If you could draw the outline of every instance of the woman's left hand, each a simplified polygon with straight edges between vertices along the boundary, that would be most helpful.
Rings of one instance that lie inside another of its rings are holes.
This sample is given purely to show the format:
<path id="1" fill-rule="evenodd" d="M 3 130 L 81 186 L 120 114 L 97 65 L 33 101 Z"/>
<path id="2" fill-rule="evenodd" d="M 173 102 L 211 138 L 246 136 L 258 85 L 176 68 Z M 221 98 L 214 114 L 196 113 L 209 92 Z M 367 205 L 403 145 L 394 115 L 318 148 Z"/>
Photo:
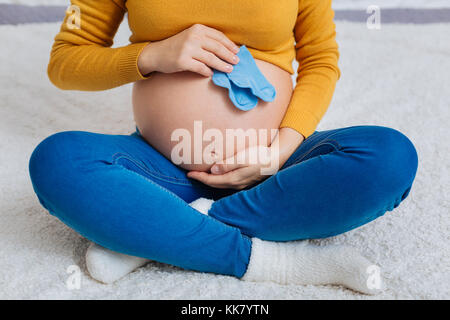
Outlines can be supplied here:
<path id="1" fill-rule="evenodd" d="M 215 164 L 211 168 L 211 173 L 194 171 L 188 172 L 187 176 L 215 188 L 243 189 L 276 173 L 304 140 L 303 135 L 293 129 L 285 127 L 280 129 L 270 147 L 260 146 L 251 147 L 247 149 L 240 151 L 230 158 Z"/>
<path id="2" fill-rule="evenodd" d="M 255 146 L 238 152 L 234 156 L 215 164 L 211 168 L 211 173 L 195 171 L 188 172 L 187 176 L 215 188 L 228 188 L 241 190 L 276 173 L 279 168 L 279 156 L 274 147 Z"/>

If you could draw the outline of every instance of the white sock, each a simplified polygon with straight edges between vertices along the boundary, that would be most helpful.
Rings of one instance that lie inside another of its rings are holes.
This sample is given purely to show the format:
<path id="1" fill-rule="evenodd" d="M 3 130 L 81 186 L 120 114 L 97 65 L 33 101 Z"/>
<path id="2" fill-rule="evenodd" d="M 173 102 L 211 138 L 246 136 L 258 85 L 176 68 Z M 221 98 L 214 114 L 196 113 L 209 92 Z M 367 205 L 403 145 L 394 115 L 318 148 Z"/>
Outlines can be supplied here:
<path id="1" fill-rule="evenodd" d="M 109 284 L 119 279 L 138 268 L 149 262 L 150 260 L 138 257 L 131 256 L 112 251 L 93 243 L 92 242 L 86 253 L 86 265 L 91 277 L 105 284 Z"/>
<path id="2" fill-rule="evenodd" d="M 198 198 L 198 199 L 194 201 L 189 204 L 191 207 L 195 209 L 201 213 L 205 215 L 208 215 L 208 212 L 214 202 L 214 201 L 209 199 L 203 198 Z"/>
<path id="3" fill-rule="evenodd" d="M 368 294 L 377 294 L 381 289 L 381 275 L 373 273 L 379 271 L 376 266 L 362 256 L 352 247 L 337 245 L 319 246 L 311 244 L 307 241 L 274 242 L 261 240 L 257 238 L 252 238 L 252 248 L 250 261 L 246 272 L 241 280 L 261 282 L 270 281 L 281 284 L 318 285 L 330 284 L 341 285 Z M 375 276 L 379 277 L 369 279 Z"/>

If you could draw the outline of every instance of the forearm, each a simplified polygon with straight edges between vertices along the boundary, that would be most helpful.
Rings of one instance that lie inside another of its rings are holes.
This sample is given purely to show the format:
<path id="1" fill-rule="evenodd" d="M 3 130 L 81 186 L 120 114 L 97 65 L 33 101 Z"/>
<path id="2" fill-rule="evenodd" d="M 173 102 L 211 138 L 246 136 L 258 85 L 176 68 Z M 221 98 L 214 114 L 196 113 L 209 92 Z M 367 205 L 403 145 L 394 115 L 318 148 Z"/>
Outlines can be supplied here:
<path id="1" fill-rule="evenodd" d="M 56 43 L 52 51 L 51 58 L 48 67 L 48 76 L 52 83 L 60 89 L 89 91 L 106 90 L 139 80 L 144 79 L 144 76 L 138 70 L 137 62 L 139 54 L 145 43 L 138 43 L 119 48 L 102 47 L 97 45 L 72 45 Z"/>
<path id="2" fill-rule="evenodd" d="M 281 168 L 284 164 L 295 151 L 301 144 L 304 140 L 304 136 L 295 130 L 287 127 L 279 128 L 278 134 L 274 140 L 271 146 L 272 150 L 278 155 L 279 159 L 279 167 Z"/>
<path id="3" fill-rule="evenodd" d="M 337 80 L 340 78 L 340 70 L 338 66 L 339 53 L 336 39 L 335 25 L 333 21 L 334 13 L 331 6 L 332 0 L 301 0 L 299 4 L 299 11 L 296 24 L 294 28 L 296 57 L 299 64 L 295 88 L 289 105 L 280 127 L 286 127 L 291 128 L 299 132 L 306 138 L 312 134 L 328 108 L 332 99 Z"/>

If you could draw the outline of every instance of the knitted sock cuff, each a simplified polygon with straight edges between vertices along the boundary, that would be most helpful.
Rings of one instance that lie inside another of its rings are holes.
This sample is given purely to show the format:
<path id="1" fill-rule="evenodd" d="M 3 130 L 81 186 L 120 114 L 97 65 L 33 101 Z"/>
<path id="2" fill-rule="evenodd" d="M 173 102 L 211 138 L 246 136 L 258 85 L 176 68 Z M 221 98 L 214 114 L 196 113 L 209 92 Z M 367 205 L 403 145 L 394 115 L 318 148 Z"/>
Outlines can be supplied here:
<path id="1" fill-rule="evenodd" d="M 283 271 L 287 265 L 285 248 L 279 243 L 270 241 L 266 241 L 256 238 L 252 238 L 252 249 L 248 266 L 247 271 L 241 279 L 247 281 L 274 281 L 280 283 L 287 283 L 286 272 Z"/>

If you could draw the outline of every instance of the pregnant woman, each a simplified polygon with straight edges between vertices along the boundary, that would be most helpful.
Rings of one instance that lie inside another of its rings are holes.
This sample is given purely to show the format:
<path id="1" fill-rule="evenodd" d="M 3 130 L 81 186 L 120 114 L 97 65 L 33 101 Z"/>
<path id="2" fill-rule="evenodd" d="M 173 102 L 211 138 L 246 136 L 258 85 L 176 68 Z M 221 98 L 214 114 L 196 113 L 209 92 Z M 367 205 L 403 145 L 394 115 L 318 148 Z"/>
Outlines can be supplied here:
<path id="1" fill-rule="evenodd" d="M 106 283 L 114 281 L 151 260 L 162 262 L 187 269 L 233 276 L 247 281 L 271 281 L 283 284 L 338 284 L 366 293 L 374 293 L 380 286 L 370 280 L 372 263 L 348 246 L 316 245 L 305 240 L 330 237 L 364 225 L 396 207 L 409 193 L 417 168 L 417 156 L 414 146 L 404 135 L 393 129 L 375 126 L 358 126 L 318 132 L 315 128 L 327 109 L 340 74 L 331 0 L 184 0 L 71 0 L 80 12 L 80 26 L 73 24 L 72 14 L 68 13 L 53 46 L 48 71 L 49 77 L 56 86 L 65 90 L 105 90 L 133 82 L 133 108 L 137 131 L 129 135 L 116 135 L 77 131 L 66 131 L 53 134 L 42 141 L 32 153 L 29 166 L 32 183 L 41 204 L 53 215 L 91 241 L 86 257 L 87 268 L 93 278 Z M 259 70 L 277 92 L 272 102 L 259 100 L 256 107 L 248 111 L 239 110 L 232 102 L 227 89 L 214 84 L 212 75 L 220 71 L 229 76 L 239 65 L 239 53 L 245 45 Z M 173 138 L 178 129 L 194 138 L 198 122 L 204 132 L 209 129 L 224 136 L 229 129 L 241 129 L 241 136 L 250 130 L 269 131 L 279 129 L 276 136 L 265 136 L 231 148 L 218 144 L 208 151 L 215 161 L 207 161 L 198 151 L 209 144 L 205 139 L 200 141 L 200 148 L 183 149 L 182 158 L 197 157 L 200 161 L 174 161 L 173 154 L 180 141 Z M 114 35 L 126 12 L 132 34 L 129 45 L 111 49 Z M 249 161 L 249 154 L 262 151 L 278 165 L 270 175 L 263 173 L 264 161 Z M 293 58 L 299 61 L 297 81 L 294 89 L 291 79 Z"/>

